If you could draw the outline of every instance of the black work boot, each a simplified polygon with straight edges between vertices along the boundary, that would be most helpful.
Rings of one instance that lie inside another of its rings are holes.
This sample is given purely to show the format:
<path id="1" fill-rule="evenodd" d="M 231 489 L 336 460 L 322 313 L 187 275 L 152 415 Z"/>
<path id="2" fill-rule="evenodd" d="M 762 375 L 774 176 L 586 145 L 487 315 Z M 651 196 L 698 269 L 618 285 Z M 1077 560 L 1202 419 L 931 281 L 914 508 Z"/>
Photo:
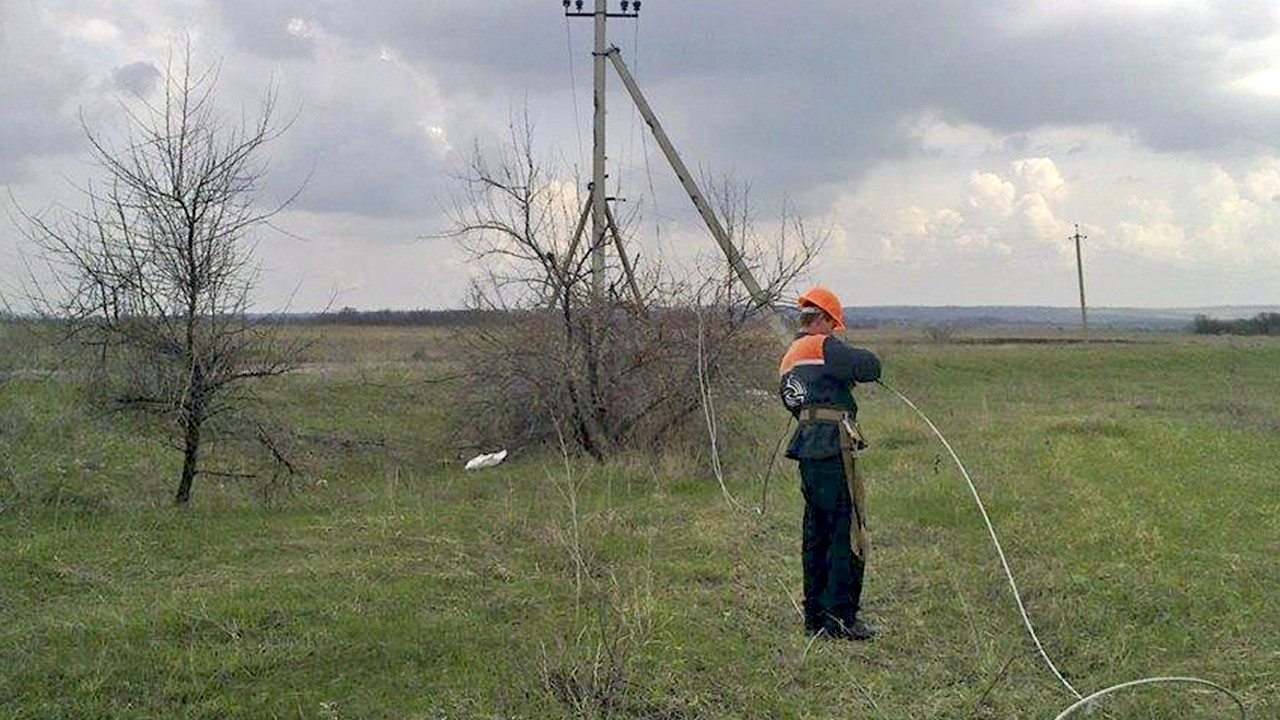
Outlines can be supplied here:
<path id="1" fill-rule="evenodd" d="M 875 637 L 878 633 L 878 629 L 874 626 L 860 619 L 855 619 L 850 623 L 841 623 L 833 628 L 828 628 L 828 634 L 834 638 L 852 640 L 869 640 Z"/>

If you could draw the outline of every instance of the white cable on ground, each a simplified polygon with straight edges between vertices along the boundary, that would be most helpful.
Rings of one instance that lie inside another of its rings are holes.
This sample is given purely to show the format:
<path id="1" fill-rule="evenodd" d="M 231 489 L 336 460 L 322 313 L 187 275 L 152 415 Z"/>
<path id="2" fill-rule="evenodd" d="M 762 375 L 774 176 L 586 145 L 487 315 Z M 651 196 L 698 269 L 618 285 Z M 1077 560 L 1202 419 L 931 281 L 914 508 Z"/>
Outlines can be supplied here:
<path id="1" fill-rule="evenodd" d="M 986 509 L 971 477 L 948 441 L 934 423 L 904 394 L 882 381 L 876 383 L 893 393 L 909 407 L 926 423 L 948 452 L 963 476 L 983 518 L 1019 610 L 1024 626 L 1034 643 L 1044 663 L 1065 688 L 1079 700 L 1058 715 L 1054 720 L 1063 720 L 1080 708 L 1089 707 L 1095 700 L 1120 690 L 1143 685 L 1162 683 L 1189 683 L 1208 687 L 1231 698 L 1237 705 L 1242 720 L 1247 720 L 1246 709 L 1241 699 L 1229 689 L 1207 680 L 1191 677 L 1150 677 L 1114 685 L 1086 696 L 1077 691 L 1061 673 L 1049 657 L 1035 631 L 1029 617 L 1003 550 Z"/>
<path id="2" fill-rule="evenodd" d="M 1170 676 L 1146 678 L 1114 685 L 1082 698 L 1059 714 L 1054 720 L 1063 720 L 1081 708 L 1087 707 L 1095 700 L 1119 690 L 1144 685 L 1160 683 L 1179 683 L 1200 685 L 1208 687 L 1231 698 L 1236 704 L 1240 712 L 1241 718 L 1247 718 L 1245 706 L 1240 698 L 1230 690 L 1220 685 L 1200 678 Z"/>
<path id="3" fill-rule="evenodd" d="M 1024 626 L 1034 643 L 1042 659 L 1054 675 L 1067 690 L 1077 698 L 1083 697 L 1059 671 L 1047 654 L 1028 616 L 1024 604 L 1003 550 L 981 498 L 971 478 L 948 441 L 930 419 L 907 397 L 885 383 L 879 382 L 882 386 L 894 393 L 918 414 L 940 440 L 960 470 L 975 500 L 996 550 L 1021 615 Z"/>
<path id="4" fill-rule="evenodd" d="M 713 472 L 728 503 L 739 510 L 762 514 L 762 508 L 751 508 L 736 499 L 729 491 L 725 482 L 718 452 L 718 433 L 705 356 L 703 315 L 699 310 L 695 313 L 697 320 L 697 371 L 701 403 L 710 441 L 710 452 Z"/>

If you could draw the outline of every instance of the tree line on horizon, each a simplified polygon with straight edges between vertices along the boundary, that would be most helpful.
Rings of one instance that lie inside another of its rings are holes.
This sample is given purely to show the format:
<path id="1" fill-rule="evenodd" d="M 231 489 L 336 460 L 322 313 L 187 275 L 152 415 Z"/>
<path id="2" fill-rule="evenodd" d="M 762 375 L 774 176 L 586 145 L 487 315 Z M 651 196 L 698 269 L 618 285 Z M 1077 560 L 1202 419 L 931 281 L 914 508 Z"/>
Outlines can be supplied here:
<path id="1" fill-rule="evenodd" d="M 502 322 L 510 313 L 496 310 L 458 309 L 432 310 L 421 309 L 411 310 L 392 309 L 362 310 L 347 306 L 335 311 L 307 314 L 288 314 L 273 316 L 277 322 L 311 325 L 392 326 L 453 326 Z"/>
<path id="2" fill-rule="evenodd" d="M 1262 312 L 1251 318 L 1244 318 L 1232 320 L 1220 320 L 1204 314 L 1200 314 L 1195 317 L 1192 324 L 1192 331 L 1196 334 L 1215 335 L 1275 336 L 1280 334 L 1280 313 L 1270 312 Z"/>

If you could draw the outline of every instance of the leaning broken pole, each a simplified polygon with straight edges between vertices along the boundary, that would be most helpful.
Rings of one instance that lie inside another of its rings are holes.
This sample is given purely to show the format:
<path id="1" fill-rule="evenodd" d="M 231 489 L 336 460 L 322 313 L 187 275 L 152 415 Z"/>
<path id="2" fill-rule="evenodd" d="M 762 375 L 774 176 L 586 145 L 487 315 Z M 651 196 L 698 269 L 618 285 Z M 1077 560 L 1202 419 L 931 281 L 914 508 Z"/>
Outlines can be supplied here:
<path id="1" fill-rule="evenodd" d="M 790 336 L 781 317 L 747 265 L 741 253 L 734 244 L 670 140 L 622 58 L 620 50 L 613 45 L 606 53 L 677 177 L 737 276 L 746 288 L 756 306 L 766 311 L 772 328 L 786 342 L 790 342 Z"/>

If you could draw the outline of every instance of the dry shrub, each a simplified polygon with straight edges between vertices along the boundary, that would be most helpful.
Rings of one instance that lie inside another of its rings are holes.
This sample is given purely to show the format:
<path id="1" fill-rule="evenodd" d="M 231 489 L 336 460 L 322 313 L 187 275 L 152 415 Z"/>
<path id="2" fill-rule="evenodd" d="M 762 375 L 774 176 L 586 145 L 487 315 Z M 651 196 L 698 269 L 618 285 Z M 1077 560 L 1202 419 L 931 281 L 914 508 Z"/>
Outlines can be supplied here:
<path id="1" fill-rule="evenodd" d="M 691 422 L 700 423 L 701 383 L 735 384 L 743 375 L 743 363 L 758 345 L 758 326 L 743 310 L 723 309 L 657 310 L 646 315 L 624 310 L 614 310 L 594 329 L 588 317 L 566 323 L 564 317 L 548 311 L 514 314 L 510 326 L 466 332 L 460 338 L 465 366 L 474 370 L 464 379 L 465 414 L 462 418 L 478 446 L 519 445 L 554 439 L 560 431 L 574 446 L 598 457 L 618 451 L 655 448 L 684 433 Z"/>
<path id="2" fill-rule="evenodd" d="M 459 239 L 485 273 L 473 286 L 471 307 L 488 317 L 498 314 L 509 320 L 501 326 L 476 324 L 460 334 L 461 360 L 468 373 L 458 413 L 465 434 L 479 448 L 510 447 L 562 437 L 571 445 L 599 459 L 618 451 L 655 448 L 681 436 L 712 388 L 735 385 L 756 369 L 764 320 L 787 286 L 806 268 L 820 244 L 785 208 L 775 227 L 778 236 L 765 240 L 756 231 L 746 187 L 724 182 L 714 187 L 712 197 L 731 242 L 761 287 L 761 294 L 751 298 L 723 259 L 705 257 L 679 272 L 660 258 L 628 256 L 625 234 L 613 221 L 593 252 L 591 231 L 585 233 L 584 197 L 533 158 L 530 126 L 512 126 L 511 145 L 493 161 L 477 149 L 463 180 L 466 193 L 454 204 L 452 237 Z M 592 273 L 593 258 L 609 246 L 604 278 Z"/>

